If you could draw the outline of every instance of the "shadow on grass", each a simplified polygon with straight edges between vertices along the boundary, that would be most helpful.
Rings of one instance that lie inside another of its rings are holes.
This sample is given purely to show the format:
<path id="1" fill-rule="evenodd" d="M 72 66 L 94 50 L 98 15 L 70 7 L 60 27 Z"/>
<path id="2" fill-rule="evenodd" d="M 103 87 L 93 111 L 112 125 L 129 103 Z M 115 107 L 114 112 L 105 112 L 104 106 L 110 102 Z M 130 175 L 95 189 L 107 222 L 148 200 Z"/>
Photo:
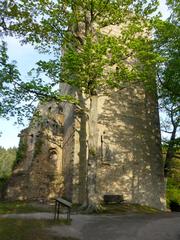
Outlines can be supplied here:
<path id="1" fill-rule="evenodd" d="M 134 213 L 141 214 L 153 214 L 162 213 L 162 211 L 157 209 L 146 206 L 143 206 L 138 204 L 120 203 L 113 203 L 105 204 L 103 203 L 99 209 L 92 213 L 99 214 L 111 214 L 115 215 L 124 214 Z"/>
<path id="2" fill-rule="evenodd" d="M 25 213 L 42 212 L 52 212 L 54 211 L 54 207 L 49 205 L 41 204 L 40 204 L 33 202 L 29 203 L 29 202 L 16 201 L 12 202 L 2 201 L 0 203 L 0 214 L 4 214 L 19 213 Z"/>
<path id="3" fill-rule="evenodd" d="M 0 239 L 3 240 L 76 240 L 78 239 L 66 237 L 68 238 L 54 236 L 50 234 L 50 233 L 46 228 L 56 225 L 66 224 L 66 221 L 61 221 L 55 222 L 52 220 L 35 220 L 15 219 L 0 219 Z"/>
<path id="4" fill-rule="evenodd" d="M 53 213 L 54 213 L 54 203 L 48 204 L 43 204 L 35 202 L 31 202 L 31 203 L 19 201 L 13 202 L 7 202 L 3 201 L 5 202 L 0 202 L 0 214 L 24 213 L 48 212 Z M 91 212 L 89 213 L 106 214 L 117 214 L 136 213 L 159 213 L 163 212 L 157 209 L 146 206 L 144 206 L 137 204 L 131 204 L 124 202 L 122 203 L 112 203 L 106 204 L 102 203 L 100 209 L 96 210 L 98 211 Z M 88 212 L 80 207 L 80 205 L 73 205 L 72 212 L 72 213 L 79 214 L 87 214 Z M 61 213 L 65 213 L 67 212 L 62 210 L 64 209 L 61 209 Z"/>

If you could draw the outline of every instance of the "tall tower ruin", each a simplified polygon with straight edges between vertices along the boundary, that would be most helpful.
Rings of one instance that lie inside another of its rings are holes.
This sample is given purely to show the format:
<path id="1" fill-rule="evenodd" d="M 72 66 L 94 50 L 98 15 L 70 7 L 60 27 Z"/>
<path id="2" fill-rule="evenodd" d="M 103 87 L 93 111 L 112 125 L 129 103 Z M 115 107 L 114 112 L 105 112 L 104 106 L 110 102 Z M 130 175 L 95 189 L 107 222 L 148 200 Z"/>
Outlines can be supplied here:
<path id="1" fill-rule="evenodd" d="M 159 121 L 157 99 L 152 95 L 148 93 L 141 87 L 136 86 L 135 88 L 131 87 L 123 90 L 112 91 L 107 95 L 102 96 L 98 98 L 98 132 L 96 133 L 98 140 L 98 158 L 96 166 L 96 172 L 94 180 L 96 197 L 99 202 L 103 201 L 103 196 L 107 194 L 116 195 L 122 195 L 126 201 L 133 203 L 150 206 L 161 209 L 165 209 L 165 191 L 163 169 L 163 165 L 161 153 L 161 145 Z M 64 121 L 64 131 L 63 158 L 65 196 L 74 202 L 82 204 L 88 201 L 88 179 L 87 175 L 88 167 L 88 140 L 87 119 L 85 114 L 80 111 L 74 106 L 67 103 L 63 105 Z"/>
<path id="2" fill-rule="evenodd" d="M 122 90 L 115 89 L 107 91 L 98 95 L 97 100 L 97 118 L 98 124 L 96 133 L 97 143 L 97 159 L 94 166 L 89 162 L 88 149 L 89 136 L 88 127 L 88 117 L 85 111 L 70 103 L 62 103 L 56 106 L 52 103 L 42 106 L 42 114 L 43 124 L 31 126 L 23 132 L 21 139 L 27 146 L 24 157 L 15 170 L 7 190 L 7 198 L 22 199 L 42 199 L 47 200 L 60 195 L 65 197 L 74 203 L 81 204 L 88 204 L 89 199 L 94 197 L 99 204 L 103 199 L 103 196 L 107 194 L 116 195 L 122 195 L 126 201 L 154 207 L 160 209 L 165 209 L 165 191 L 163 171 L 163 164 L 161 154 L 161 142 L 157 99 L 154 94 L 147 91 L 140 85 L 129 86 Z M 84 97 L 78 90 L 66 84 L 61 84 L 60 89 L 62 93 L 76 96 L 85 110 L 89 105 L 89 100 Z M 101 30 L 106 34 L 119 34 L 119 26 L 112 26 Z M 94 196 L 90 195 L 88 190 L 92 187 L 95 189 Z M 95 173 L 90 181 L 90 173 L 92 169 Z"/>
<path id="3" fill-rule="evenodd" d="M 153 207 L 160 209 L 165 209 L 165 192 L 163 170 L 163 164 L 161 154 L 161 147 L 158 108 L 157 101 L 154 96 L 148 93 L 141 87 L 137 86 L 122 90 L 111 91 L 107 94 L 98 98 L 98 132 L 96 133 L 98 140 L 98 157 L 94 182 L 96 199 L 101 203 L 103 200 L 103 196 L 107 194 L 116 195 L 123 195 L 124 199 L 131 203 L 136 203 Z M 88 123 L 86 114 L 73 104 L 65 103 L 58 105 L 50 103 L 41 107 L 42 121 L 30 126 L 21 132 L 20 139 L 20 146 L 24 146 L 22 158 L 17 165 L 9 182 L 6 194 L 6 199 L 35 200 L 48 200 L 58 196 L 63 196 L 74 203 L 83 204 L 88 201 L 88 179 L 87 175 L 88 167 L 88 132 L 87 125 Z M 60 88 L 63 92 L 76 94 L 76 91 L 66 84 Z M 83 102 L 83 98 L 79 99 Z M 88 101 L 83 103 L 88 104 Z"/>

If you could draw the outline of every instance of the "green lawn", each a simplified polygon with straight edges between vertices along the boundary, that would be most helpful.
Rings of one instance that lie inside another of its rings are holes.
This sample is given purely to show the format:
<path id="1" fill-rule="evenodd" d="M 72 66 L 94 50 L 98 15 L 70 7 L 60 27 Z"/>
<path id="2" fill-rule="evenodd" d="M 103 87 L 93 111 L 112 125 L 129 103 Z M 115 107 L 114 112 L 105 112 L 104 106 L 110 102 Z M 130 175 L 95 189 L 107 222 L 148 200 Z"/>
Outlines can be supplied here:
<path id="1" fill-rule="evenodd" d="M 21 202 L 7 202 L 3 201 L 5 202 L 0 202 L 0 214 L 15 213 L 24 213 L 43 212 L 54 212 L 54 205 L 49 205 L 33 203 Z M 105 214 L 116 214 L 135 213 L 157 213 L 162 211 L 153 208 L 136 204 L 121 203 L 119 204 L 102 204 L 101 207 L 96 213 Z M 80 211 L 79 206 L 74 205 L 72 211 L 73 211 L 77 213 L 88 213 L 85 211 L 81 210 Z"/>
<path id="2" fill-rule="evenodd" d="M 63 220 L 56 222 L 53 220 L 16 219 L 8 219 L 10 218 L 2 219 L 0 217 L 0 240 L 76 240 L 72 238 L 65 238 L 58 236 L 53 236 L 50 230 L 46 230 L 52 226 L 62 224 L 67 224 L 67 220 Z M 44 212 L 53 212 L 54 208 L 53 205 L 47 205 L 34 203 L 18 202 L 7 202 L 3 201 L 5 202 L 0 202 L 0 214 L 15 213 L 21 213 Z M 102 207 L 98 213 L 105 214 L 125 214 L 130 212 L 139 213 L 154 213 L 161 212 L 155 209 L 135 204 L 130 204 L 124 203 L 122 204 L 107 204 L 109 205 L 102 204 Z M 74 210 L 78 210 L 78 206 L 74 206 Z"/>
<path id="3" fill-rule="evenodd" d="M 0 214 L 17 213 L 25 213 L 42 212 L 52 212 L 54 209 L 54 207 L 52 206 L 42 204 L 32 203 L 24 202 L 20 201 L 10 202 L 4 201 L 0 201 Z"/>
<path id="4" fill-rule="evenodd" d="M 9 219 L 11 218 L 1 219 L 0 217 L 0 240 L 76 240 L 73 238 L 65 238 L 57 236 L 52 235 L 50 230 L 46 229 L 52 226 L 63 224 L 68 224 L 66 220 L 56 221 L 52 220 L 18 219 Z M 54 208 L 54 206 L 53 205 L 49 205 L 34 203 L 23 202 L 19 201 L 13 202 L 1 201 L 0 204 L 0 214 L 22 213 L 45 212 L 53 212 Z"/>
<path id="5" fill-rule="evenodd" d="M 52 220 L 38 220 L 12 219 L 0 219 L 0 239 L 3 240 L 76 240 L 73 238 L 67 238 L 55 236 L 52 235 L 50 230 L 45 229 L 47 228 L 58 224 L 64 224 L 64 222 L 59 222 L 57 223 Z"/>

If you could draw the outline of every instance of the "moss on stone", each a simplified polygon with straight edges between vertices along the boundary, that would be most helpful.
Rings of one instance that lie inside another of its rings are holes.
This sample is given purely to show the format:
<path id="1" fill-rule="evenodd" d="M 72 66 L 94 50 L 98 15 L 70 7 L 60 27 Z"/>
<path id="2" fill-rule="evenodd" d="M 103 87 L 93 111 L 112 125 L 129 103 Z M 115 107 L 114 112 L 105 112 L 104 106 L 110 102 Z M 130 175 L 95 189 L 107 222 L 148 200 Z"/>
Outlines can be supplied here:
<path id="1" fill-rule="evenodd" d="M 22 161 L 26 158 L 27 149 L 28 147 L 27 142 L 21 139 L 20 140 L 19 145 L 16 155 L 16 160 L 15 160 L 13 168 L 14 168 Z"/>
<path id="2" fill-rule="evenodd" d="M 34 154 L 33 158 L 36 158 L 38 155 L 39 154 L 42 152 L 43 139 L 41 138 L 43 137 L 41 133 L 40 135 L 36 141 L 35 143 L 34 150 Z"/>

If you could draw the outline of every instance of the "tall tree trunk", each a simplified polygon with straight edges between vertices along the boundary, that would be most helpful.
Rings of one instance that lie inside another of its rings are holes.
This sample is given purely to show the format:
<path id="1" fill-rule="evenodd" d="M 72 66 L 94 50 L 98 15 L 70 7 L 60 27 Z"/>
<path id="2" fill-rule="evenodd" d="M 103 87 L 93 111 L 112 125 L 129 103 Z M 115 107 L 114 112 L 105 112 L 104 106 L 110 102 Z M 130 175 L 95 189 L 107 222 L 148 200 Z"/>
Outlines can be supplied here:
<path id="1" fill-rule="evenodd" d="M 82 205 L 81 207 L 82 209 L 86 208 L 88 204 L 87 201 L 87 114 L 85 110 L 86 108 L 85 103 L 85 99 L 82 92 L 80 90 L 78 93 L 79 102 L 80 102 L 81 111 L 79 111 L 79 115 L 78 115 L 80 123 L 80 127 L 79 134 L 80 143 L 79 158 L 80 158 L 79 163 L 79 173 L 80 171 L 79 180 L 79 201 Z"/>
<path id="2" fill-rule="evenodd" d="M 88 209 L 92 209 L 93 210 L 97 208 L 98 206 L 97 198 L 96 193 L 96 185 L 97 159 L 97 155 L 98 135 L 98 129 L 97 125 L 98 121 L 98 96 L 96 95 L 94 95 L 90 97 L 90 107 L 89 111 L 88 128 L 89 133 L 88 144 L 88 166 L 87 177 L 88 203 Z"/>
<path id="3" fill-rule="evenodd" d="M 176 135 L 177 127 L 176 125 L 173 125 L 173 129 L 169 143 L 166 155 L 165 163 L 164 168 L 164 174 L 166 178 L 169 176 L 171 169 L 171 163 L 174 156 L 174 147 Z"/>

